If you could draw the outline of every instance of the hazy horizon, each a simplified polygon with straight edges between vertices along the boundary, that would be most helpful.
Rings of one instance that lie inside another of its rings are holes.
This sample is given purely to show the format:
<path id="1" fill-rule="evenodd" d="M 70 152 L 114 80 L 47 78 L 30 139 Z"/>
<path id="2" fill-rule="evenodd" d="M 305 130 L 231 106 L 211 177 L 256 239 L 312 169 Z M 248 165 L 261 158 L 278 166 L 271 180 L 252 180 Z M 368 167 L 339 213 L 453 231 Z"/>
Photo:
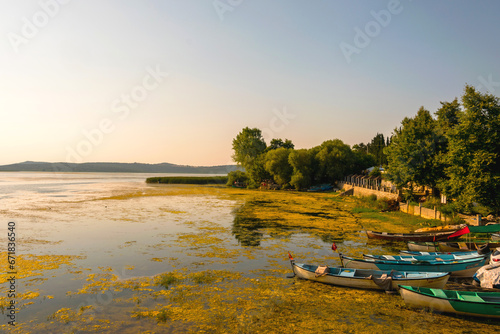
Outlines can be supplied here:
<path id="1" fill-rule="evenodd" d="M 433 114 L 442 102 L 460 98 L 467 83 L 480 91 L 500 95 L 499 34 L 500 2 L 491 1 L 324 1 L 320 2 L 255 0 L 117 1 L 35 0 L 13 2 L 2 0 L 0 4 L 0 26 L 3 37 L 0 42 L 0 60 L 3 64 L 0 77 L 2 125 L 0 133 L 0 166 L 27 161 L 64 162 L 167 163 L 196 166 L 232 165 L 232 139 L 246 126 L 262 130 L 267 143 L 273 138 L 291 139 L 296 148 L 310 148 L 330 139 L 338 138 L 350 145 L 369 142 L 378 132 L 388 137 L 405 117 L 413 117 L 422 105 Z"/>

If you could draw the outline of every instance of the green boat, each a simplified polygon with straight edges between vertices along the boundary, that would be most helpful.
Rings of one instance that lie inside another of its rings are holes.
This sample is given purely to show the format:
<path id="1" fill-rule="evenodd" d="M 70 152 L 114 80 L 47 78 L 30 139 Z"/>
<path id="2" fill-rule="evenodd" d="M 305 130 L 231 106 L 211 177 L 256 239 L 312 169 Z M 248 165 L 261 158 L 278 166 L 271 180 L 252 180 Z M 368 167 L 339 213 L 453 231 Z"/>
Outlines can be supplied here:
<path id="1" fill-rule="evenodd" d="M 500 318 L 500 292 L 484 292 L 462 291 L 436 289 L 432 288 L 404 286 L 400 284 L 400 293 L 406 304 L 411 307 L 418 308 L 426 308 L 432 311 L 491 318 Z"/>

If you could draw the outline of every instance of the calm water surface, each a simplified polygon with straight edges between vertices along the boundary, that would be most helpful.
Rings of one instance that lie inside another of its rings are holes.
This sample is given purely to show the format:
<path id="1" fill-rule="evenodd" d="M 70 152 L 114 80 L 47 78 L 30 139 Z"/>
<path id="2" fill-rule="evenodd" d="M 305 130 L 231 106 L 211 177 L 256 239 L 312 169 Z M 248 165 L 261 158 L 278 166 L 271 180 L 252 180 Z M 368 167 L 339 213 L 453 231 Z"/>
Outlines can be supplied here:
<path id="1" fill-rule="evenodd" d="M 101 272 L 105 269 L 123 279 L 155 275 L 180 268 L 241 270 L 248 272 L 253 269 L 272 269 L 274 265 L 266 260 L 269 250 L 255 249 L 248 254 L 248 248 L 237 240 L 231 231 L 234 218 L 234 209 L 242 205 L 241 200 L 216 197 L 213 190 L 204 194 L 198 186 L 196 191 L 191 193 L 192 186 L 173 185 L 163 186 L 145 184 L 145 179 L 153 174 L 103 173 L 53 173 L 5 172 L 0 174 L 0 219 L 4 232 L 0 232 L 0 241 L 4 246 L 7 241 L 7 222 L 16 222 L 16 252 L 18 256 L 23 254 L 46 255 L 67 255 L 78 256 L 70 269 L 66 266 L 42 272 L 34 277 L 18 280 L 18 293 L 37 291 L 41 294 L 34 303 L 21 309 L 16 320 L 20 322 L 45 318 L 63 307 L 74 307 L 85 301 L 86 296 L 68 295 L 68 291 L 76 292 L 85 284 L 88 273 Z M 204 256 L 204 252 L 214 251 L 213 245 L 209 248 L 206 241 L 196 239 L 200 231 L 213 230 L 215 241 L 209 241 L 234 252 L 229 256 L 229 260 L 216 260 Z M 295 239 L 308 239 L 308 235 L 296 234 Z M 263 246 L 272 246 L 273 240 L 263 242 Z M 245 250 L 246 255 L 238 256 L 239 249 Z M 53 299 L 46 299 L 42 296 L 53 296 Z M 160 188 L 162 195 L 156 196 Z M 318 254 L 324 251 L 314 250 Z M 303 245 L 304 241 L 296 242 Z"/>

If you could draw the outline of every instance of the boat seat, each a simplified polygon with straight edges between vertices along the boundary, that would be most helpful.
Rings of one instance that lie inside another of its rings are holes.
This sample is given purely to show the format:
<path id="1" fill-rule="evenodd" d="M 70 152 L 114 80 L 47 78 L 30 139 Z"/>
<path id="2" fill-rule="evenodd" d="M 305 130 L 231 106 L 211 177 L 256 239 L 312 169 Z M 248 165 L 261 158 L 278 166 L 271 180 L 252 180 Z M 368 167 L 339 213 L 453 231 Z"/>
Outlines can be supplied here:
<path id="1" fill-rule="evenodd" d="M 466 301 L 475 302 L 484 302 L 484 300 L 480 297 L 476 295 L 470 295 L 460 294 L 459 292 L 459 299 Z"/>
<path id="2" fill-rule="evenodd" d="M 444 298 L 448 298 L 448 297 L 442 290 L 438 289 L 430 289 L 435 296 L 437 297 Z"/>
<path id="3" fill-rule="evenodd" d="M 355 270 L 351 269 L 345 270 L 346 269 L 342 270 L 339 274 L 341 276 L 349 277 L 353 277 L 355 273 Z"/>

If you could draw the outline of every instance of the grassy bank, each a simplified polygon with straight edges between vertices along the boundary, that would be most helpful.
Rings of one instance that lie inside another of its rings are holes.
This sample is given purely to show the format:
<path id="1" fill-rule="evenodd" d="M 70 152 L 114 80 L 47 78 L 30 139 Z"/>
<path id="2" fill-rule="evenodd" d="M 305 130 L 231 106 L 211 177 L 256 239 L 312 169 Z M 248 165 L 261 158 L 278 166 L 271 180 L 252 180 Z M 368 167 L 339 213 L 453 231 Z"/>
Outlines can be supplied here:
<path id="1" fill-rule="evenodd" d="M 206 184 L 226 184 L 228 180 L 228 176 L 211 176 L 209 177 L 152 177 L 146 179 L 146 183 L 153 184 L 155 183 L 160 184 L 197 184 L 201 185 Z"/>

